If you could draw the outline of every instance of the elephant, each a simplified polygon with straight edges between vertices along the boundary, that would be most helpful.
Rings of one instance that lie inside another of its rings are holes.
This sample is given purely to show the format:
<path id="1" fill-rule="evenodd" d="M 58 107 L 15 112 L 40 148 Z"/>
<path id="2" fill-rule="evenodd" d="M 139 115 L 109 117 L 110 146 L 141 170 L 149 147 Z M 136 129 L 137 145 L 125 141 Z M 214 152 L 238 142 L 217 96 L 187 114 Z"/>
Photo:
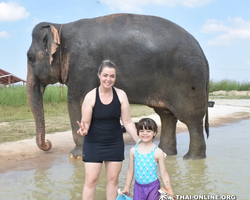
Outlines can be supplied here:
<path id="1" fill-rule="evenodd" d="M 45 123 L 43 107 L 43 94 L 47 85 L 58 83 L 65 84 L 68 88 L 68 96 L 67 103 L 75 147 L 70 152 L 71 157 L 79 159 L 82 155 L 84 137 L 77 134 L 78 126 L 77 121 L 81 120 L 81 104 L 87 92 L 99 85 L 99 81 L 97 77 L 97 70 L 102 61 L 106 59 L 114 61 L 117 66 L 117 77 L 115 86 L 124 90 L 128 97 L 130 104 L 141 104 L 151 107 L 159 116 L 161 120 L 161 130 L 159 147 L 168 155 L 177 155 L 176 127 L 178 119 L 186 125 L 190 136 L 189 150 L 182 158 L 186 159 L 201 159 L 206 158 L 206 147 L 204 127 L 208 138 L 209 134 L 208 111 L 209 83 L 209 65 L 204 53 L 196 39 L 180 26 L 166 19 L 155 16 L 132 14 L 118 14 L 78 20 L 73 22 L 62 24 L 43 22 L 36 25 L 32 32 L 32 40 L 31 45 L 27 52 L 27 94 L 34 118 L 36 127 L 36 141 L 39 148 L 44 151 L 50 150 L 52 146 L 51 141 L 45 141 Z"/>

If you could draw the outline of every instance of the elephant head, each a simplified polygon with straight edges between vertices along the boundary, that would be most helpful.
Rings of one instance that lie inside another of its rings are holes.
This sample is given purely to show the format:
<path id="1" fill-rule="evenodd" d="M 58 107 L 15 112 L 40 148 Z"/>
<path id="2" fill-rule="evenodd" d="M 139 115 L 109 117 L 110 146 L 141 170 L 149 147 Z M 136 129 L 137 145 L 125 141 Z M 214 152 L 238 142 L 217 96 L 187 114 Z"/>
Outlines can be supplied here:
<path id="1" fill-rule="evenodd" d="M 47 85 L 49 84 L 53 84 L 58 82 L 62 83 L 61 74 L 59 54 L 58 48 L 60 44 L 60 40 L 58 31 L 53 25 L 49 25 L 44 23 L 39 23 L 34 29 L 32 35 L 32 43 L 27 53 L 27 66 L 28 70 L 27 77 L 27 93 L 29 101 L 33 114 L 35 120 L 36 128 L 36 138 L 37 146 L 42 150 L 47 151 L 51 149 L 52 144 L 48 139 L 45 143 L 45 126 L 43 104 L 43 94 Z"/>

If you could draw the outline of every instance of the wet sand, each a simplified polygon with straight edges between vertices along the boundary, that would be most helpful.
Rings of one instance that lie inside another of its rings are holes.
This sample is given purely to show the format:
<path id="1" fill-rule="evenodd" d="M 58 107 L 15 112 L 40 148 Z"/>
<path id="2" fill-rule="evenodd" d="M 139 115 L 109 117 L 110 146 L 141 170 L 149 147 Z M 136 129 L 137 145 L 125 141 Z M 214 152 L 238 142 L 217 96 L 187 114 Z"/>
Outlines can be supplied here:
<path id="1" fill-rule="evenodd" d="M 52 143 L 52 148 L 50 151 L 46 152 L 41 151 L 36 145 L 35 137 L 30 139 L 23 140 L 15 142 L 9 142 L 0 144 L 0 156 L 1 160 L 0 169 L 0 173 L 5 173 L 9 171 L 27 170 L 37 168 L 45 168 L 53 164 L 60 162 L 60 159 L 57 159 L 63 154 L 68 154 L 70 150 L 74 148 L 74 144 L 72 136 L 71 131 L 67 131 L 63 132 L 57 132 L 53 134 L 47 134 L 45 139 L 49 139 Z M 233 100 L 215 99 L 215 104 L 213 108 L 209 108 L 209 123 L 211 127 L 221 126 L 236 122 L 240 120 L 250 118 L 250 99 L 246 100 Z M 177 133 L 187 131 L 186 125 L 178 121 L 177 126 Z M 149 116 L 146 116 L 154 119 L 160 127 L 160 119 L 157 114 L 153 114 Z M 125 132 L 124 137 L 125 143 L 132 141 L 131 137 Z M 133 118 L 134 121 L 138 121 L 141 117 L 139 118 Z"/>

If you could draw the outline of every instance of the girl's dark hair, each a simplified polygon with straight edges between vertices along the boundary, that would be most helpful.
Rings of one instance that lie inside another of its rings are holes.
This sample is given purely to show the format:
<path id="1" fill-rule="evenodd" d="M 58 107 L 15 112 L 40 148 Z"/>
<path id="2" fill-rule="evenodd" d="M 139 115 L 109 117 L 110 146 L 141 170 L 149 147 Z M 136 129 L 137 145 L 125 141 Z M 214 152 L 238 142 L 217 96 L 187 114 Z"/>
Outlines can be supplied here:
<path id="1" fill-rule="evenodd" d="M 116 67 L 115 63 L 109 60 L 103 60 L 100 66 L 99 65 L 98 74 L 101 74 L 103 70 L 104 67 L 108 67 L 116 69 Z"/>
<path id="2" fill-rule="evenodd" d="M 144 129 L 149 130 L 151 130 L 156 133 L 158 132 L 158 128 L 156 123 L 153 119 L 149 118 L 142 118 L 137 124 L 136 126 L 137 130 L 137 135 L 139 135 L 139 131 Z"/>

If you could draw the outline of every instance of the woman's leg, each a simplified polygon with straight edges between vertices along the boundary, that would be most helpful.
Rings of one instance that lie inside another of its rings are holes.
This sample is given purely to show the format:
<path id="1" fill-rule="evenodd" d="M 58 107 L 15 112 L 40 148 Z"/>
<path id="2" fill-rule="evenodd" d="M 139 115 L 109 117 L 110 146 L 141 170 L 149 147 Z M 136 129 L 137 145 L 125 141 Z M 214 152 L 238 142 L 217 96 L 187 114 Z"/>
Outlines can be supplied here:
<path id="1" fill-rule="evenodd" d="M 92 163 L 86 162 L 84 163 L 85 167 L 85 182 L 83 188 L 82 196 L 82 200 L 94 200 L 96 191 L 96 186 L 98 182 L 102 166 L 102 163 Z"/>
<path id="2" fill-rule="evenodd" d="M 122 167 L 122 162 L 113 162 L 107 161 L 105 162 L 106 168 L 106 177 L 107 181 L 106 188 L 106 196 L 107 200 L 115 200 L 117 196 L 118 185 L 118 181 L 119 175 L 121 171 Z"/>

